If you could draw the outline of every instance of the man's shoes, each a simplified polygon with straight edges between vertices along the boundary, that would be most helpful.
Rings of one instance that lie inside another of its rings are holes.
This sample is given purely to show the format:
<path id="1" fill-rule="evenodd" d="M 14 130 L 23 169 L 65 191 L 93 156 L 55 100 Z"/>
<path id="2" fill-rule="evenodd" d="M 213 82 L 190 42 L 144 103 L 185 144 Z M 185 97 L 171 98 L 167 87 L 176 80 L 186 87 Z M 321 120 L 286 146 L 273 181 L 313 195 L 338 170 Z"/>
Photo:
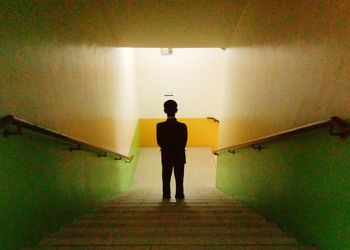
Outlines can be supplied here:
<path id="1" fill-rule="evenodd" d="M 165 195 L 163 195 L 163 199 L 171 199 L 171 196 Z"/>
<path id="2" fill-rule="evenodd" d="M 176 195 L 175 198 L 178 199 L 185 199 L 185 196 L 183 195 Z"/>

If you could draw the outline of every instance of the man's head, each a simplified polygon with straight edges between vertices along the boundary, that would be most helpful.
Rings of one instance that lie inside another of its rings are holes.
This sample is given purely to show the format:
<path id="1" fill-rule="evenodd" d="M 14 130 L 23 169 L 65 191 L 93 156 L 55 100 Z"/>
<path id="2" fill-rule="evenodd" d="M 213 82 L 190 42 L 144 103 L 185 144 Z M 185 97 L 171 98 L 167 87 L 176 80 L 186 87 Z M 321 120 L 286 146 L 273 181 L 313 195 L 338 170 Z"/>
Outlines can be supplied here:
<path id="1" fill-rule="evenodd" d="M 173 100 L 167 100 L 164 104 L 164 111 L 167 115 L 169 117 L 175 117 L 175 113 L 178 111 L 177 107 L 177 103 Z"/>

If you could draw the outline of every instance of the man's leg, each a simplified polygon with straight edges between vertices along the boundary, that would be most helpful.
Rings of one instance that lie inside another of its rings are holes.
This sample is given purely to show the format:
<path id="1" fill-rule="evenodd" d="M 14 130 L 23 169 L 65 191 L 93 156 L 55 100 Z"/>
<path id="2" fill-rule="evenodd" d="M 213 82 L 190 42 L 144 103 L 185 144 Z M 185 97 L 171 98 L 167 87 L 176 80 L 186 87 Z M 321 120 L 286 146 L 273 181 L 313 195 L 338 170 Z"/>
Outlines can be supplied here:
<path id="1" fill-rule="evenodd" d="M 184 196 L 183 182 L 184 174 L 184 164 L 178 164 L 174 166 L 174 171 L 176 182 L 176 193 L 175 198 L 182 199 L 186 198 Z"/>
<path id="2" fill-rule="evenodd" d="M 163 190 L 163 199 L 170 199 L 171 197 L 170 183 L 172 172 L 172 165 L 168 164 L 162 164 L 162 172 Z"/>

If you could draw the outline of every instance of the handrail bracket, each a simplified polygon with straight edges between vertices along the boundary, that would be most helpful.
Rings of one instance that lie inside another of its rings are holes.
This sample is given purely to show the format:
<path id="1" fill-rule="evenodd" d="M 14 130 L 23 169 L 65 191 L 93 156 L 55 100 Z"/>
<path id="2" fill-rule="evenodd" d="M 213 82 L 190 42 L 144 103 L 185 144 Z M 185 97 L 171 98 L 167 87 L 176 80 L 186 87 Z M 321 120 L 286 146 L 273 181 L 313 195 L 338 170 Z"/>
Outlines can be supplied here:
<path id="1" fill-rule="evenodd" d="M 74 151 L 78 151 L 82 149 L 80 144 L 77 144 L 77 147 L 70 147 L 69 150 L 70 152 Z"/>
<path id="2" fill-rule="evenodd" d="M 263 147 L 259 144 L 253 144 L 250 146 L 254 149 L 261 151 L 264 147 Z"/>
<path id="3" fill-rule="evenodd" d="M 125 163 L 131 163 L 131 162 L 134 157 L 133 154 L 130 158 L 125 160 Z"/>
<path id="4" fill-rule="evenodd" d="M 331 118 L 331 124 L 329 130 L 329 134 L 334 136 L 338 136 L 342 139 L 346 139 L 350 134 L 350 124 L 348 123 L 344 120 L 338 117 L 335 116 Z"/>
<path id="5" fill-rule="evenodd" d="M 107 157 L 107 153 L 105 152 L 102 154 L 99 153 L 97 156 L 100 158 L 101 157 Z"/>
<path id="6" fill-rule="evenodd" d="M 21 128 L 20 125 L 16 124 L 15 123 L 17 130 L 18 131 L 10 131 L 9 129 L 5 129 L 3 132 L 3 136 L 6 138 L 10 136 L 11 135 L 19 135 L 23 133 Z"/>

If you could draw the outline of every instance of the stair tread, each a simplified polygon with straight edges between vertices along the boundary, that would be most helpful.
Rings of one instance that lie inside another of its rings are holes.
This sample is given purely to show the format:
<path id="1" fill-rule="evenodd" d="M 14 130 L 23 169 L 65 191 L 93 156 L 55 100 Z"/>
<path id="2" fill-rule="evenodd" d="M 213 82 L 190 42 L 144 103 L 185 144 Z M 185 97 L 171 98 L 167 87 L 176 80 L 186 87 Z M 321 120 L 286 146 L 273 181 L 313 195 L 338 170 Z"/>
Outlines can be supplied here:
<path id="1" fill-rule="evenodd" d="M 184 207 L 180 208 L 174 207 L 165 208 L 167 207 L 161 207 L 153 206 L 155 207 L 147 206 L 119 206 L 121 207 L 103 208 L 100 209 L 94 211 L 96 212 L 103 213 L 109 213 L 126 211 L 133 211 L 131 210 L 140 211 L 156 211 L 163 212 L 161 211 L 168 212 L 163 209 L 168 209 L 174 211 L 180 210 L 183 211 L 235 211 L 249 211 L 249 210 L 241 208 L 224 207 L 206 206 Z"/>
<path id="2" fill-rule="evenodd" d="M 58 231 L 58 233 L 106 233 L 110 233 L 114 234 L 119 233 L 144 233 L 151 232 L 156 233 L 154 232 L 163 233 L 167 232 L 170 233 L 176 233 L 180 231 L 182 233 L 210 234 L 216 233 L 216 234 L 239 233 L 267 233 L 265 232 L 274 233 L 283 233 L 277 226 L 271 227 L 223 227 L 208 227 L 204 228 L 187 226 L 182 227 L 166 226 L 162 227 L 140 227 L 136 228 L 132 227 L 124 227 L 102 228 L 87 228 L 83 227 L 69 228 L 63 228 Z"/>
<path id="3" fill-rule="evenodd" d="M 280 245 L 298 245 L 294 238 L 284 236 L 278 237 L 279 236 L 269 237 L 263 236 L 231 237 L 230 235 L 224 236 L 219 235 L 205 236 L 177 236 L 163 235 L 152 237 L 148 235 L 135 237 L 134 236 L 126 237 L 128 236 L 115 237 L 107 236 L 93 237 L 87 234 L 85 237 L 81 236 L 77 237 L 54 237 L 46 238 L 41 241 L 40 245 L 109 245 L 113 244 L 128 245 L 152 244 L 161 245 L 184 245 L 182 244 L 191 245 L 206 244 L 221 245 L 234 244 L 241 245 L 245 244 L 252 245 L 262 245 L 267 244 L 271 245 L 275 244 Z"/>
<path id="4" fill-rule="evenodd" d="M 252 212 L 231 211 L 231 212 L 220 213 L 212 211 L 189 212 L 179 211 L 171 211 L 159 213 L 159 212 L 140 211 L 136 212 L 132 211 L 127 212 L 127 211 L 123 213 L 107 214 L 101 213 L 88 213 L 81 217 L 89 217 L 93 216 L 98 217 L 96 216 L 103 217 L 132 217 L 136 216 L 141 217 L 145 217 L 166 216 L 178 216 L 199 217 L 207 217 L 211 216 L 216 217 L 238 217 L 242 216 L 255 217 L 262 217 Z"/>
<path id="5" fill-rule="evenodd" d="M 156 232 L 152 231 L 146 232 L 116 232 L 118 233 L 112 231 L 108 232 L 66 232 L 68 233 L 60 232 L 49 235 L 45 239 L 60 238 L 107 238 L 105 237 L 120 238 L 131 237 L 135 238 L 150 237 L 173 238 L 183 237 L 186 238 L 199 238 L 214 237 L 218 238 L 222 237 L 237 238 L 249 238 L 253 237 L 262 238 L 293 238 L 287 234 L 283 233 L 269 232 L 223 232 L 219 233 L 209 232 Z"/>
<path id="6" fill-rule="evenodd" d="M 236 217 L 232 218 L 228 217 L 199 217 L 177 216 L 172 217 L 168 216 L 166 217 L 161 216 L 157 217 L 140 217 L 136 216 L 134 217 L 109 217 L 89 218 L 85 218 L 78 220 L 81 222 L 133 222 L 137 222 L 142 221 L 146 223 L 151 223 L 166 222 L 170 223 L 175 222 L 179 222 L 179 220 L 185 221 L 190 220 L 192 220 L 196 222 L 205 222 L 210 221 L 214 222 L 217 221 L 225 223 L 229 223 L 237 221 L 264 221 L 266 220 L 260 217 Z"/>
<path id="7" fill-rule="evenodd" d="M 216 221 L 218 220 L 215 220 L 211 221 L 202 221 L 197 222 L 189 221 L 177 221 L 172 223 L 173 225 L 178 226 L 192 226 L 203 227 L 220 226 L 224 226 L 228 227 L 233 226 L 261 226 L 266 224 L 266 222 L 262 221 L 242 221 L 220 222 Z M 97 227 L 95 226 L 104 227 L 126 226 L 130 225 L 131 226 L 141 226 L 147 224 L 150 226 L 162 226 L 167 225 L 170 223 L 166 221 L 160 222 L 153 222 L 152 224 L 143 222 L 144 221 L 135 221 L 133 222 L 79 222 L 71 226 L 76 226 Z M 68 226 L 65 227 L 69 227 L 69 224 Z"/>
<path id="8" fill-rule="evenodd" d="M 124 245 L 120 246 L 116 245 L 100 246 L 102 245 L 96 246 L 74 246 L 74 250 L 205 250 L 209 249 L 214 250 L 233 250 L 231 249 L 240 250 L 269 250 L 273 249 L 276 250 L 316 250 L 316 247 L 302 246 L 294 246 L 296 245 L 289 246 L 283 245 L 285 246 L 273 245 L 255 246 L 251 246 L 231 245 L 226 245 L 174 245 L 128 245 L 130 246 Z M 22 247 L 21 250 L 72 250 L 72 247 L 68 246 L 37 246 L 33 247 Z"/>

